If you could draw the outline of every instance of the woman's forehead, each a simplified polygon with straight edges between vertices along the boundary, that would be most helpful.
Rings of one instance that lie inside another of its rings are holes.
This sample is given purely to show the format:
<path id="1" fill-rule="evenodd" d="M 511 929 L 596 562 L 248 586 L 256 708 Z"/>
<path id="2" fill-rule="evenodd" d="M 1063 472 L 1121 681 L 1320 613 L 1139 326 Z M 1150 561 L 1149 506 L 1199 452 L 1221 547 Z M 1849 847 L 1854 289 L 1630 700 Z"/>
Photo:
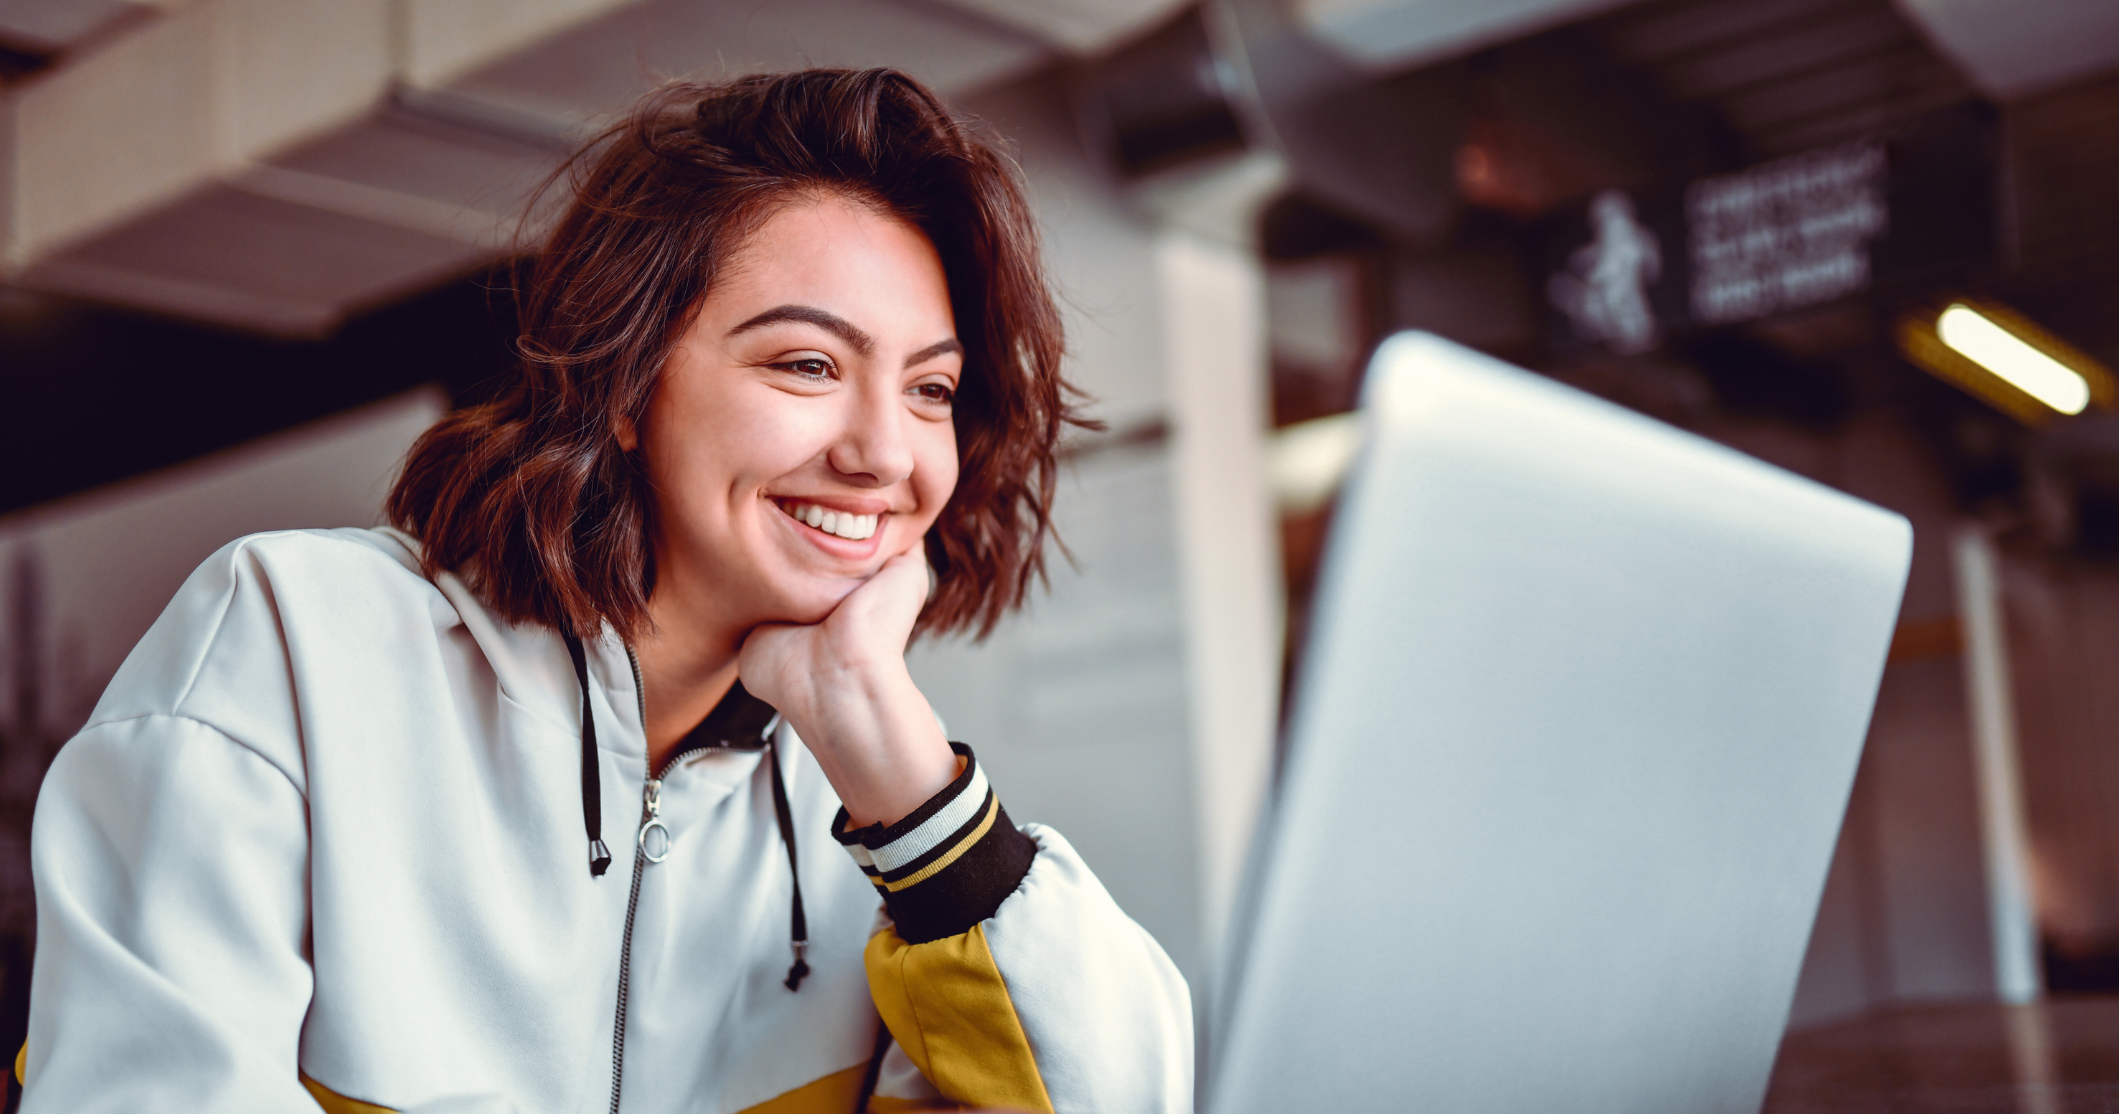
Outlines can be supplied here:
<path id="1" fill-rule="evenodd" d="M 789 207 L 775 214 L 752 236 L 707 294 L 701 320 L 725 336 L 773 325 L 809 325 L 844 334 L 832 321 L 850 323 L 873 341 L 926 345 L 953 334 L 953 318 L 946 277 L 936 250 L 920 230 L 868 207 L 834 199 Z"/>

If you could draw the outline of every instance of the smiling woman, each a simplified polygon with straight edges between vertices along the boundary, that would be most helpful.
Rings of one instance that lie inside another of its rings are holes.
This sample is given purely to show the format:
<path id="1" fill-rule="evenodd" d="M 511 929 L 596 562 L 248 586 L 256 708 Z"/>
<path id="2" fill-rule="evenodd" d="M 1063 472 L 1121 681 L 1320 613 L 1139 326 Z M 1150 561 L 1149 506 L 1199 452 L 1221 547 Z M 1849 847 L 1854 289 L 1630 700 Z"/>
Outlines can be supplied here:
<path id="1" fill-rule="evenodd" d="M 830 716 L 832 703 L 802 691 L 807 677 L 842 674 L 841 649 L 808 628 L 828 623 L 859 651 L 871 636 L 847 627 L 861 607 L 834 621 L 831 615 L 893 561 L 892 575 L 867 590 L 909 622 L 925 598 L 920 546 L 954 491 L 959 468 L 952 405 L 963 370 L 945 278 L 932 244 L 919 231 L 872 207 L 826 195 L 795 199 L 764 222 L 709 291 L 670 353 L 643 423 L 620 416 L 614 440 L 639 459 L 656 496 L 654 627 L 638 645 L 649 692 L 679 694 L 649 703 L 650 754 L 657 760 L 731 688 L 741 648 L 753 638 L 748 689 L 788 713 L 805 736 L 845 740 L 844 730 L 817 737 L 810 713 Z M 887 710 L 903 721 L 874 727 L 892 738 L 862 738 L 868 776 L 833 777 L 854 818 L 864 824 L 905 815 L 955 777 L 957 763 L 900 664 L 886 661 Z M 813 748 L 827 765 L 857 757 L 821 743 Z M 905 631 L 880 632 L 884 649 L 902 650 Z M 896 742 L 907 737 L 929 740 L 916 750 Z"/>
<path id="2" fill-rule="evenodd" d="M 672 353 L 702 344 L 719 353 L 738 323 L 779 338 L 795 325 L 864 361 L 872 358 L 880 326 L 809 298 L 761 305 L 721 323 L 722 336 L 701 337 L 694 318 L 705 296 L 760 265 L 817 285 L 837 267 L 910 252 L 870 288 L 913 275 L 920 295 L 945 292 L 938 334 L 922 339 L 976 372 L 950 391 L 962 491 L 935 519 L 923 549 L 939 580 L 923 629 L 989 631 L 1041 573 L 1061 427 L 1073 418 L 1059 366 L 1064 342 L 1042 269 L 1035 227 L 1014 166 L 907 77 L 887 71 L 763 76 L 713 88 L 678 84 L 656 93 L 577 156 L 557 182 L 571 182 L 575 201 L 549 240 L 530 258 L 522 293 L 524 377 L 514 390 L 439 427 L 411 458 L 391 516 L 426 543 L 429 569 L 457 568 L 505 613 L 590 633 L 606 622 L 627 639 L 641 635 L 660 568 L 649 551 L 651 500 L 615 431 L 621 423 L 642 423 Z M 827 261 L 811 253 L 857 227 L 880 235 Z M 465 474 L 521 476 L 522 489 L 462 484 Z M 777 249 L 759 232 L 770 223 L 804 238 Z M 789 361 L 791 372 L 821 372 L 825 365 Z M 545 483 L 573 497 L 546 498 Z M 841 289 L 867 276 L 839 275 Z"/>
<path id="3" fill-rule="evenodd" d="M 1192 1013 L 1182 978 L 1055 831 L 1011 820 L 969 747 L 949 741 L 902 659 L 916 630 L 988 632 L 1040 576 L 1065 404 L 1060 333 L 1019 179 L 1010 161 L 902 73 L 809 71 L 663 89 L 587 147 L 555 182 L 572 204 L 525 268 L 519 374 L 490 403 L 451 414 L 416 445 L 388 505 L 394 528 L 259 534 L 233 542 L 192 576 L 52 768 L 39 803 L 32 850 L 41 910 L 23 1108 L 566 1111 L 874 1112 L 997 1106 L 1028 1110 L 1189 1111 Z M 625 840 L 603 819 L 639 810 Z"/>

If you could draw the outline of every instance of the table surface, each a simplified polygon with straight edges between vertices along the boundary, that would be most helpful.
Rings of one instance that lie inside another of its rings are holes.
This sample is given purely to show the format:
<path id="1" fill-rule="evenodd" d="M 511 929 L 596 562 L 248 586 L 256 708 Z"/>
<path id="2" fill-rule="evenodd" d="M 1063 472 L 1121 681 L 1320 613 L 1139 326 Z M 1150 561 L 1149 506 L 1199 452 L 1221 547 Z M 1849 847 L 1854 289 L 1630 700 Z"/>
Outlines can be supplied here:
<path id="1" fill-rule="evenodd" d="M 2058 997 L 2032 1006 L 1948 1005 L 1903 1008 L 1792 1034 L 1784 1040 L 1765 1104 L 1765 1114 L 2119 1114 L 2119 997 Z"/>

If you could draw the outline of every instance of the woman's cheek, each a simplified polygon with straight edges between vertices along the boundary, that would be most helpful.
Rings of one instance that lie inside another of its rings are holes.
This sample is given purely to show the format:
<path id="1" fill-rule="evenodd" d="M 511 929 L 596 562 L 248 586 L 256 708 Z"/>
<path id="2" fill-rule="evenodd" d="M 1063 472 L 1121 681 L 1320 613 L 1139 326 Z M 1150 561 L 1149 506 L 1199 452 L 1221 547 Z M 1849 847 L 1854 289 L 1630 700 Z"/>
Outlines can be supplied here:
<path id="1" fill-rule="evenodd" d="M 919 458 L 913 480 L 920 494 L 923 509 L 930 511 L 930 520 L 950 498 L 959 477 L 959 461 L 954 426 L 949 422 L 938 422 L 931 427 L 932 434 Z"/>

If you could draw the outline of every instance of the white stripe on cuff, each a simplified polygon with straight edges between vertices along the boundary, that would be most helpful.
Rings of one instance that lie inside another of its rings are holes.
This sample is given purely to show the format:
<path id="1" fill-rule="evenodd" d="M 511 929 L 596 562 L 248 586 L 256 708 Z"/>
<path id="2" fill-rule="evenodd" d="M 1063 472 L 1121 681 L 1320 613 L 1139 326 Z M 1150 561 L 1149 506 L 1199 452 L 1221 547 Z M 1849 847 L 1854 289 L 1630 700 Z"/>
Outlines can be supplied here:
<path id="1" fill-rule="evenodd" d="M 988 793 L 988 784 L 982 767 L 975 766 L 969 783 L 960 794 L 919 826 L 880 848 L 871 849 L 874 865 L 880 872 L 887 873 L 910 863 L 940 844 L 973 819 L 984 807 Z"/>

